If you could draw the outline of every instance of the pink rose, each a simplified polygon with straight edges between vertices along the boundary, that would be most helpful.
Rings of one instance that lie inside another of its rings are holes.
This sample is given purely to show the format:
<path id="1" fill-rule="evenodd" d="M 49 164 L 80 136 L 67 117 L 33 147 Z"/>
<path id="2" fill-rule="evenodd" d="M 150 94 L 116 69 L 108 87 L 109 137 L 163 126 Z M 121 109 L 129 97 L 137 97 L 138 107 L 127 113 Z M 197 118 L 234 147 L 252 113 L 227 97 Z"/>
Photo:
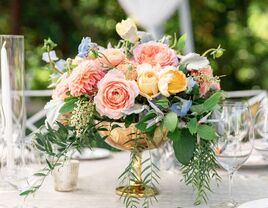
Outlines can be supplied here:
<path id="1" fill-rule="evenodd" d="M 134 58 L 135 61 L 140 64 L 147 63 L 152 65 L 153 66 L 159 65 L 162 67 L 169 66 L 167 65 L 177 66 L 178 64 L 178 59 L 176 53 L 173 49 L 171 49 L 165 44 L 151 41 L 146 43 L 141 44 L 134 48 L 133 52 Z"/>
<path id="2" fill-rule="evenodd" d="M 115 69 L 108 72 L 105 76 L 98 84 L 98 92 L 94 99 L 96 105 L 96 109 L 98 113 L 99 112 L 101 116 L 106 116 L 112 119 L 118 119 L 123 116 L 122 111 L 123 109 L 127 109 L 131 108 L 134 104 L 136 96 L 139 94 L 139 89 L 135 81 L 130 80 L 126 80 L 124 74 Z"/>
<path id="3" fill-rule="evenodd" d="M 107 67 L 114 67 L 118 65 L 124 61 L 125 59 L 126 58 L 124 53 L 119 49 L 109 48 L 111 49 L 106 49 L 102 51 L 101 51 L 99 60 L 101 64 Z"/>
<path id="4" fill-rule="evenodd" d="M 94 93 L 97 89 L 97 85 L 99 81 L 103 78 L 105 74 L 100 66 L 96 61 L 91 60 L 87 60 L 82 62 L 72 71 L 72 72 L 68 80 L 69 85 L 69 89 L 72 96 L 80 96 L 84 94 L 90 94 Z"/>

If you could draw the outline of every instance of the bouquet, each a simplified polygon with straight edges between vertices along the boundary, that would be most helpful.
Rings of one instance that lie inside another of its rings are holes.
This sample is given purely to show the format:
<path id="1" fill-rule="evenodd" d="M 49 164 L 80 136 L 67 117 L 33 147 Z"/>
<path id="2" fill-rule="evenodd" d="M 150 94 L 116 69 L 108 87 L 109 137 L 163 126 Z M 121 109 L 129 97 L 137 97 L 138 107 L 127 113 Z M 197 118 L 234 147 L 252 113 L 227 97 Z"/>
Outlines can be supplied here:
<path id="1" fill-rule="evenodd" d="M 76 57 L 65 60 L 58 58 L 55 51 L 56 44 L 50 39 L 45 40 L 44 47 L 46 51 L 41 58 L 48 63 L 52 73 L 50 87 L 54 88 L 52 99 L 46 106 L 47 112 L 46 128 L 36 132 L 34 142 L 36 148 L 47 155 L 47 167 L 36 174 L 42 178 L 40 183 L 21 193 L 21 195 L 27 195 L 36 191 L 41 185 L 45 177 L 59 165 L 60 158 L 66 158 L 69 151 L 94 145 L 95 140 L 106 140 L 113 146 L 130 150 L 132 154 L 131 161 L 135 159 L 138 153 L 145 149 L 156 147 L 167 140 L 171 140 L 177 160 L 182 164 L 182 173 L 187 184 L 192 184 L 196 194 L 195 204 L 199 204 L 203 199 L 207 200 L 205 191 L 210 190 L 210 178 L 220 179 L 216 172 L 217 164 L 211 145 L 216 136 L 214 128 L 205 121 L 221 99 L 220 81 L 218 77 L 213 75 L 213 71 L 207 56 L 215 59 L 221 56 L 224 50 L 220 47 L 208 50 L 202 55 L 195 53 L 182 54 L 186 36 L 177 37 L 165 36 L 159 40 L 154 40 L 151 34 L 139 31 L 131 19 L 126 19 L 116 25 L 116 31 L 122 39 L 114 47 L 110 44 L 105 48 L 93 42 L 90 37 L 83 38 L 78 48 L 78 53 Z M 156 164 L 150 163 L 145 169 L 150 172 L 145 178 L 141 185 L 145 187 L 150 184 L 154 186 L 158 177 Z M 119 178 L 131 181 L 135 180 L 136 175 L 129 165 Z M 138 199 L 126 194 L 125 204 L 130 207 L 131 203 L 135 204 Z M 161 136 L 154 140 L 161 131 Z M 144 205 L 149 204 L 147 200 Z"/>

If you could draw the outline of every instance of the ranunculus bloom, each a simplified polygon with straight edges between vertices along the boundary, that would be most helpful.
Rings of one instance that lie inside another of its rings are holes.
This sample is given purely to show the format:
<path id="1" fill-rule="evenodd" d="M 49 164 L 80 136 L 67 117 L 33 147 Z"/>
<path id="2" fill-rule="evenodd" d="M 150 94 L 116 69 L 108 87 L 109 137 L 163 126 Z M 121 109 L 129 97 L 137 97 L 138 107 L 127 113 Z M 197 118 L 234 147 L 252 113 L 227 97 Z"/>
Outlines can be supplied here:
<path id="1" fill-rule="evenodd" d="M 101 51 L 99 60 L 101 64 L 107 67 L 115 67 L 124 61 L 125 59 L 126 58 L 124 53 L 119 49 L 109 48 L 110 49 L 106 49 L 102 51 Z"/>
<path id="2" fill-rule="evenodd" d="M 80 96 L 84 94 L 91 94 L 97 90 L 97 86 L 98 82 L 102 79 L 105 74 L 101 67 L 100 66 L 96 61 L 91 60 L 87 60 L 82 62 L 72 71 L 72 72 L 68 80 L 69 80 L 69 89 L 72 96 Z"/>
<path id="3" fill-rule="evenodd" d="M 146 43 L 141 44 L 134 48 L 133 52 L 134 58 L 135 61 L 140 64 L 147 63 L 152 65 L 153 66 L 159 65 L 162 67 L 168 66 L 170 65 L 174 66 L 178 65 L 178 59 L 176 54 L 174 50 L 169 48 L 166 44 L 151 41 Z"/>
<path id="4" fill-rule="evenodd" d="M 98 92 L 94 99 L 96 105 L 96 109 L 98 113 L 99 112 L 101 116 L 106 116 L 112 119 L 120 119 L 123 115 L 122 110 L 131 108 L 134 104 L 136 96 L 140 93 L 137 85 L 135 81 L 130 80 L 126 80 L 124 74 L 118 70 L 115 69 L 108 72 L 105 76 L 98 84 Z"/>
<path id="5" fill-rule="evenodd" d="M 197 82 L 199 86 L 199 93 L 201 97 L 211 90 L 219 90 L 221 89 L 220 85 L 219 80 L 217 80 L 214 76 L 213 78 L 213 73 L 212 69 L 209 65 L 205 67 L 198 70 L 192 70 L 192 74 L 195 79 Z"/>
<path id="6" fill-rule="evenodd" d="M 139 40 L 137 32 L 137 28 L 134 22 L 134 21 L 129 18 L 125 20 L 123 20 L 119 23 L 116 24 L 116 30 L 118 34 L 119 34 L 122 39 L 127 40 L 133 43 L 134 43 Z"/>
<path id="7" fill-rule="evenodd" d="M 125 62 L 120 64 L 115 68 L 117 69 L 122 72 L 123 72 L 124 76 L 125 74 L 126 79 L 131 80 L 136 80 L 137 77 L 136 64 L 130 61 L 125 61 Z"/>
<path id="8" fill-rule="evenodd" d="M 183 91 L 186 90 L 187 86 L 187 79 L 184 73 L 176 68 L 171 66 L 167 66 L 169 67 L 166 67 L 160 72 L 158 86 L 161 93 L 163 95 L 167 97 L 171 95 L 169 94 L 175 94 Z"/>
<path id="9" fill-rule="evenodd" d="M 158 86 L 158 82 L 159 78 L 158 73 L 156 68 L 151 66 L 150 64 L 145 64 L 147 63 L 140 65 L 137 68 L 138 75 L 137 82 L 140 90 L 140 94 L 143 96 L 148 97 L 152 97 L 156 96 L 159 92 Z"/>

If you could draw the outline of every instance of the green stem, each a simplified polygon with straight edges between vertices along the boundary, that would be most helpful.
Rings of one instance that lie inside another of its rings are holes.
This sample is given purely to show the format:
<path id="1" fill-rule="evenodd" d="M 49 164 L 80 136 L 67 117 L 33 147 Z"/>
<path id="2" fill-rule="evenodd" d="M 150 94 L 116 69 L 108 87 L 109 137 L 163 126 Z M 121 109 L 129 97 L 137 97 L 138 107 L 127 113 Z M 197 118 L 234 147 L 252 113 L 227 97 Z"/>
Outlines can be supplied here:
<path id="1" fill-rule="evenodd" d="M 208 53 L 213 51 L 217 49 L 213 48 L 210 48 L 212 49 L 209 49 L 202 54 L 203 57 L 205 57 Z"/>

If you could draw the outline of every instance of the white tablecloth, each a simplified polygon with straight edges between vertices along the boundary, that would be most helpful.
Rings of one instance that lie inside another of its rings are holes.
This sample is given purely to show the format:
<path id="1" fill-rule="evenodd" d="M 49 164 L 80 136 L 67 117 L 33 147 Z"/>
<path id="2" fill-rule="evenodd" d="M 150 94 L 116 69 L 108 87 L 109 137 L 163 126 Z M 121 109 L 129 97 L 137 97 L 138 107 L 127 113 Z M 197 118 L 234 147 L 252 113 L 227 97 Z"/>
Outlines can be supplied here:
<path id="1" fill-rule="evenodd" d="M 87 161 L 81 162 L 80 166 L 79 181 L 79 189 L 74 192 L 66 193 L 54 191 L 52 177 L 49 177 L 40 191 L 33 196 L 29 196 L 24 203 L 28 205 L 33 205 L 39 208 L 115 208 L 124 207 L 119 198 L 113 191 L 117 185 L 117 178 L 122 172 L 128 163 L 129 157 L 127 152 L 114 153 L 111 158 L 101 160 Z M 185 186 L 183 182 L 180 182 L 181 176 L 178 174 L 162 171 L 160 185 L 160 194 L 157 198 L 158 202 L 154 203 L 153 208 L 192 208 L 194 195 L 191 187 Z M 268 197 L 268 167 L 263 167 L 258 169 L 241 169 L 237 175 L 234 182 L 233 193 L 234 198 L 239 202 L 245 202 L 250 200 Z M 226 172 L 220 171 L 223 180 L 219 188 L 213 183 L 214 194 L 210 194 L 210 199 L 209 204 L 213 204 L 221 202 L 228 198 L 228 186 Z M 12 208 L 22 202 L 24 199 L 18 196 L 18 192 L 0 192 L 0 203 L 8 207 Z M 204 204 L 197 207 L 210 207 Z"/>

